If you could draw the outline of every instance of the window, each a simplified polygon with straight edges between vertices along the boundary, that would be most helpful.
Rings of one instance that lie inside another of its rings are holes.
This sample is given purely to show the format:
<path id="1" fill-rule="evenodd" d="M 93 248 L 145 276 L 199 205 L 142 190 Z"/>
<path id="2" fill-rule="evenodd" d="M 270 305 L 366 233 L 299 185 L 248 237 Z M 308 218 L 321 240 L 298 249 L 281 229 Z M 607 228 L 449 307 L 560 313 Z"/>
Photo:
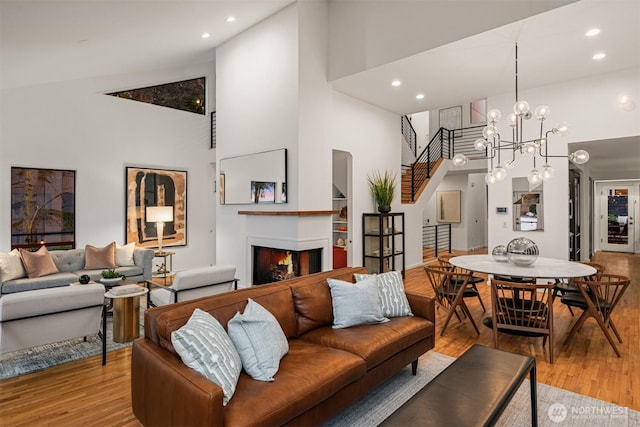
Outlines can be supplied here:
<path id="1" fill-rule="evenodd" d="M 106 94 L 113 96 L 166 107 L 190 112 L 204 115 L 206 112 L 205 97 L 206 93 L 206 77 L 199 78 L 141 88 L 125 90 Z"/>

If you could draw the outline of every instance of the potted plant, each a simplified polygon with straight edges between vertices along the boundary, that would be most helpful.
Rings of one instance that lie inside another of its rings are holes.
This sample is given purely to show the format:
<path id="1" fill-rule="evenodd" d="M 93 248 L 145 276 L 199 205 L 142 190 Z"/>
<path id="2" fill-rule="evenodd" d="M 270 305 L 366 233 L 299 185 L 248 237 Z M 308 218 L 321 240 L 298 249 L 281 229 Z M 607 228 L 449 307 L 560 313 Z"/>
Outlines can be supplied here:
<path id="1" fill-rule="evenodd" d="M 386 170 L 382 173 L 377 170 L 367 177 L 368 184 L 372 195 L 378 207 L 378 211 L 381 213 L 388 213 L 391 209 L 391 205 L 394 196 L 396 181 L 396 174 Z"/>

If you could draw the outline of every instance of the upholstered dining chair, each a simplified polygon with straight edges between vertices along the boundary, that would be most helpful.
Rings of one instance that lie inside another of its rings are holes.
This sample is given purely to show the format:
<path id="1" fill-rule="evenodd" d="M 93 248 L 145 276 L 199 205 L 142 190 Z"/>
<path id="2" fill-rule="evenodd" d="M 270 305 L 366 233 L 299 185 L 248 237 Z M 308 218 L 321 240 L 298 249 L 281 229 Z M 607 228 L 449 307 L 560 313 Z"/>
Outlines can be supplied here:
<path id="1" fill-rule="evenodd" d="M 465 273 L 452 271 L 449 267 L 437 265 L 429 265 L 424 267 L 426 274 L 435 294 L 435 299 L 437 307 L 442 308 L 446 313 L 446 318 L 439 336 L 443 336 L 451 318 L 455 314 L 459 321 L 463 321 L 458 313 L 458 307 L 462 312 L 463 317 L 468 318 L 478 335 L 480 334 L 479 330 L 467 306 L 464 301 L 464 298 L 477 297 L 477 292 L 467 284 L 472 275 Z"/>
<path id="2" fill-rule="evenodd" d="M 559 293 L 561 297 L 571 293 L 579 294 L 578 286 L 575 283 L 575 279 L 567 281 L 559 281 L 555 284 L 553 292 L 555 298 Z M 596 274 L 582 278 L 585 280 L 597 280 L 602 274 L 605 270 L 606 267 L 604 265 L 597 263 L 585 261 L 580 261 L 581 264 L 588 265 L 596 269 Z M 566 305 L 573 317 L 574 315 L 571 305 Z"/>
<path id="3" fill-rule="evenodd" d="M 466 270 L 458 268 L 450 263 L 450 258 L 455 257 L 455 254 L 446 253 L 442 255 L 438 256 L 437 260 L 440 265 L 450 268 L 453 271 L 460 271 L 471 275 L 468 281 L 468 286 L 472 288 L 477 293 L 477 297 L 479 301 L 482 308 L 483 312 L 486 312 L 485 306 L 477 286 L 478 283 L 484 282 L 485 279 L 482 277 L 474 275 L 473 272 Z M 462 278 L 457 278 L 457 277 L 453 279 L 458 282 L 462 282 Z"/>
<path id="4" fill-rule="evenodd" d="M 553 340 L 553 283 L 546 284 L 524 283 L 511 282 L 494 278 L 491 282 L 492 305 L 493 311 L 491 321 L 491 326 L 494 332 L 494 340 L 495 348 L 499 348 L 499 333 L 505 333 L 530 337 L 543 337 L 543 348 L 548 341 L 549 362 L 554 363 Z"/>
<path id="5" fill-rule="evenodd" d="M 565 345 L 569 341 L 582 326 L 589 317 L 593 317 L 609 342 L 618 357 L 622 357 L 609 331 L 611 329 L 621 344 L 622 340 L 611 317 L 612 312 L 618 304 L 624 293 L 631 283 L 628 277 L 606 273 L 602 273 L 597 277 L 592 280 L 577 280 L 574 282 L 577 286 L 579 293 L 568 293 L 561 297 L 561 303 L 584 310 L 582 314 L 575 323 L 565 341 Z"/>

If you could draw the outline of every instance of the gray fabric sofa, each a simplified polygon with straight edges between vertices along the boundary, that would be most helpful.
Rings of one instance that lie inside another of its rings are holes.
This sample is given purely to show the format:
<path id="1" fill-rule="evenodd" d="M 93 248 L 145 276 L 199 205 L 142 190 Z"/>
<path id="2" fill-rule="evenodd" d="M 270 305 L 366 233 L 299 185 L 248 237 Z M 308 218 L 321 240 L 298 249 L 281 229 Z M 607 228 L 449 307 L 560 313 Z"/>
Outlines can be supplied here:
<path id="1" fill-rule="evenodd" d="M 102 269 L 96 270 L 84 270 L 85 262 L 85 248 L 80 249 L 62 250 L 53 250 L 49 252 L 59 272 L 54 274 L 36 278 L 23 278 L 11 280 L 0 284 L 0 296 L 13 293 L 66 286 L 77 281 L 81 275 L 88 275 L 92 280 L 97 281 L 101 278 Z M 152 261 L 155 253 L 152 249 L 136 248 L 133 255 L 135 265 L 119 267 L 114 270 L 124 275 L 129 279 L 141 281 L 150 279 L 152 274 Z"/>

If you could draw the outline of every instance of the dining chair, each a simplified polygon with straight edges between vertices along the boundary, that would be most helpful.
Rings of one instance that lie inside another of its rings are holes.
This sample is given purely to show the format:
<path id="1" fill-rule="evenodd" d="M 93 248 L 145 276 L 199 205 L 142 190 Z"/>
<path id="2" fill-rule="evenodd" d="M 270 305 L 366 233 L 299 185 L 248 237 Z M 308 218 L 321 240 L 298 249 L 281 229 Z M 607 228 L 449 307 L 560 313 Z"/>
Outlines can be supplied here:
<path id="1" fill-rule="evenodd" d="M 449 253 L 441 255 L 437 258 L 439 264 L 449 268 L 453 271 L 459 271 L 471 275 L 468 281 L 468 286 L 472 288 L 477 294 L 478 299 L 482 308 L 483 312 L 486 312 L 485 306 L 477 286 L 478 283 L 484 282 L 485 279 L 482 277 L 474 275 L 473 272 L 463 269 L 457 267 L 450 263 L 449 259 L 457 255 L 452 254 Z M 457 278 L 453 279 L 458 282 L 462 282 L 462 278 Z"/>
<path id="2" fill-rule="evenodd" d="M 568 281 L 557 281 L 554 287 L 553 293 L 555 298 L 559 293 L 561 297 L 571 293 L 579 294 L 578 286 L 574 283 L 576 279 L 572 279 Z M 581 264 L 588 265 L 596 269 L 596 273 L 590 276 L 587 276 L 582 279 L 586 280 L 597 280 L 602 274 L 605 270 L 605 266 L 601 264 L 587 261 L 580 261 Z M 574 315 L 571 305 L 566 305 L 573 317 Z"/>
<path id="3" fill-rule="evenodd" d="M 577 285 L 579 293 L 572 293 L 566 294 L 561 298 L 561 302 L 566 305 L 582 309 L 583 313 L 578 319 L 570 331 L 565 343 L 568 343 L 589 317 L 593 317 L 609 342 L 618 357 L 622 357 L 609 331 L 611 329 L 621 344 L 622 340 L 611 317 L 612 313 L 630 284 L 630 280 L 628 277 L 606 273 L 602 273 L 594 280 L 577 280 L 573 283 Z"/>
<path id="4" fill-rule="evenodd" d="M 491 283 L 492 306 L 493 310 L 491 326 L 494 332 L 494 340 L 495 348 L 499 348 L 499 333 L 503 333 L 531 337 L 543 337 L 543 349 L 548 340 L 549 359 L 550 363 L 554 363 L 553 340 L 553 283 L 543 284 L 511 282 L 494 278 Z"/>
<path id="5" fill-rule="evenodd" d="M 480 334 L 479 330 L 463 298 L 477 297 L 477 291 L 467 285 L 471 275 L 467 273 L 452 271 L 448 266 L 434 265 L 424 267 L 426 274 L 435 294 L 435 300 L 437 307 L 442 308 L 447 314 L 440 335 L 443 336 L 451 318 L 455 314 L 459 321 L 463 321 L 458 312 L 458 307 L 462 312 L 463 317 L 468 318 L 478 335 Z"/>

